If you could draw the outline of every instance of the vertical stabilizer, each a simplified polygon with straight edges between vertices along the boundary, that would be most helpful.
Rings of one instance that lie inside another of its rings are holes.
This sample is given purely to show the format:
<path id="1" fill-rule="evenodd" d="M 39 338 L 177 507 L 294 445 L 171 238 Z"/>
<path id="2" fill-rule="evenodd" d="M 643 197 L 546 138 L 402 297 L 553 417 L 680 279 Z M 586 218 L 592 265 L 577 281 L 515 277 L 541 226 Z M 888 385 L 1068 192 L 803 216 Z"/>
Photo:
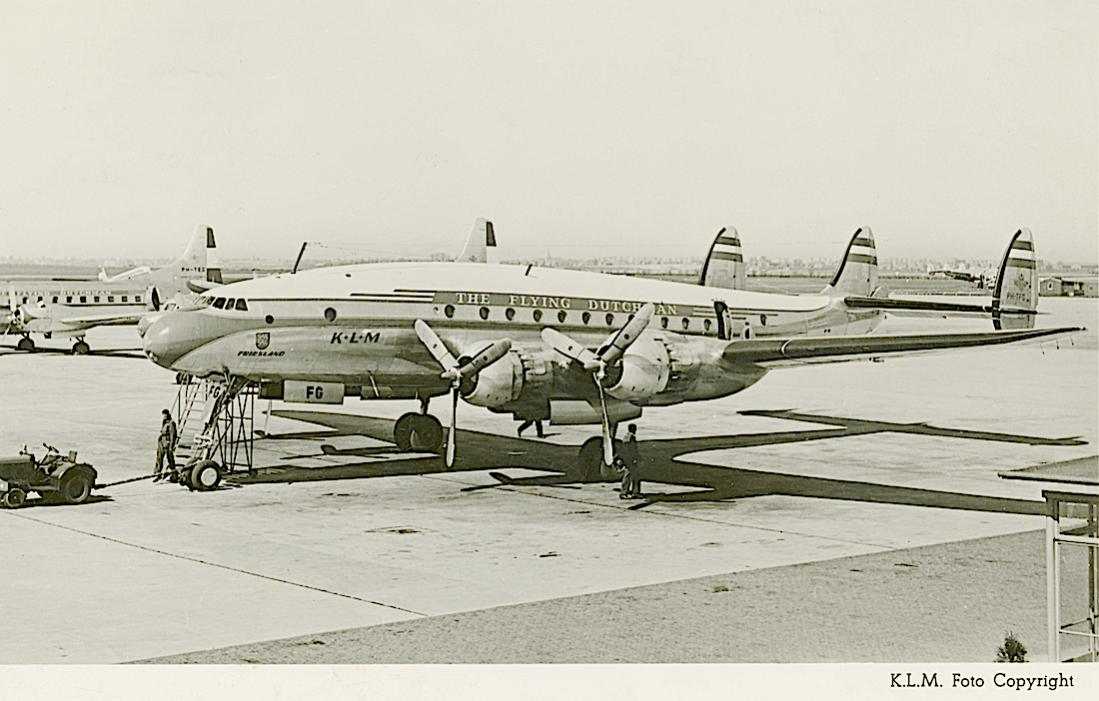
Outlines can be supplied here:
<path id="1" fill-rule="evenodd" d="M 198 273 L 205 274 L 207 266 L 207 248 L 208 242 L 213 240 L 213 229 L 199 224 L 195 229 L 182 256 L 176 262 L 182 273 Z"/>
<path id="2" fill-rule="evenodd" d="M 723 227 L 717 234 L 709 250 L 700 275 L 699 285 L 720 288 L 742 290 L 746 288 L 746 272 L 739 235 L 735 227 Z"/>
<path id="3" fill-rule="evenodd" d="M 861 227 L 855 232 L 848 245 L 838 268 L 830 284 L 823 289 L 822 294 L 840 293 L 845 295 L 871 296 L 878 287 L 878 268 L 875 244 L 870 227 Z"/>
<path id="4" fill-rule="evenodd" d="M 1039 288 L 1037 276 L 1037 263 L 1032 235 L 1029 229 L 1022 228 L 1015 233 L 1001 260 L 996 279 L 993 302 L 993 322 L 996 329 L 1022 329 L 1033 328 L 1035 324 L 1035 312 L 1037 308 Z"/>
<path id="5" fill-rule="evenodd" d="M 493 263 L 498 262 L 495 234 L 492 222 L 483 218 L 477 218 L 463 249 L 457 258 L 457 262 L 470 262 Z"/>
<path id="6" fill-rule="evenodd" d="M 206 234 L 206 252 L 207 256 L 205 261 L 206 269 L 205 281 L 219 285 L 223 283 L 222 271 L 220 267 L 220 262 L 216 260 L 216 242 L 213 228 L 208 226 L 205 228 Z"/>

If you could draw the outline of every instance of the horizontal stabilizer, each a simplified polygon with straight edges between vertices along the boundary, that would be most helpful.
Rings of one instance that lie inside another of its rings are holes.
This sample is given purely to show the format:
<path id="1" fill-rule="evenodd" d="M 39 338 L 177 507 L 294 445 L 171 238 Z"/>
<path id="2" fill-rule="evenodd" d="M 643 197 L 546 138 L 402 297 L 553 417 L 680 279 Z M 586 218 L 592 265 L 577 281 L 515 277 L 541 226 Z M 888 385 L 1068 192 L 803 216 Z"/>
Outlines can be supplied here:
<path id="1" fill-rule="evenodd" d="M 1062 327 L 1050 329 L 1037 329 L 975 333 L 923 334 L 885 336 L 837 336 L 742 340 L 730 342 L 722 353 L 724 361 L 730 363 L 775 366 L 852 361 L 889 356 L 917 355 L 935 351 L 980 347 L 1054 338 L 1084 330 L 1078 327 Z"/>
<path id="2" fill-rule="evenodd" d="M 972 314 L 986 316 L 997 312 L 996 306 L 992 304 L 969 304 L 950 302 L 942 302 L 888 298 L 848 296 L 844 298 L 844 302 L 848 307 L 863 309 L 876 309 L 889 312 L 896 311 L 928 312 L 933 314 L 958 315 Z M 1037 314 L 1037 310 L 1021 310 L 1017 312 L 1032 315 Z"/>

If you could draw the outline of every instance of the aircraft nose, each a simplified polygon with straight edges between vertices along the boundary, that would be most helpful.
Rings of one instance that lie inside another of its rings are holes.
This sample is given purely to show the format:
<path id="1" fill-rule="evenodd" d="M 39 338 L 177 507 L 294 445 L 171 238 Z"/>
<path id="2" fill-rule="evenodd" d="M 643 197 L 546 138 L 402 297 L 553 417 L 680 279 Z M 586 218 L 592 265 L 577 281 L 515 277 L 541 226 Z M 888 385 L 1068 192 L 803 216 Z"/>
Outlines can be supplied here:
<path id="1" fill-rule="evenodd" d="M 202 344 L 204 340 L 196 333 L 197 329 L 192 319 L 188 318 L 188 312 L 173 312 L 165 314 L 152 315 L 143 333 L 143 348 L 146 355 L 155 363 L 163 367 L 171 369 L 173 364 L 182 356 Z"/>

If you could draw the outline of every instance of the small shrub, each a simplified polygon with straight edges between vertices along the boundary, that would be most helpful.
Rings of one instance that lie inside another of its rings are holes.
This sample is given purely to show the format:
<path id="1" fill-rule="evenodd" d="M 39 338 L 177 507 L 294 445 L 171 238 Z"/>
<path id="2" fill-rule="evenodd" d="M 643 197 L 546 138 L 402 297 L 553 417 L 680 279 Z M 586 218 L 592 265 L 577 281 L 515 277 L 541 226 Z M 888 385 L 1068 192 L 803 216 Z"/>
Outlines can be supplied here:
<path id="1" fill-rule="evenodd" d="M 1013 632 L 1008 632 L 1002 645 L 997 648 L 996 662 L 1006 662 L 1011 663 L 1022 662 L 1026 662 L 1027 648 L 1014 636 Z"/>

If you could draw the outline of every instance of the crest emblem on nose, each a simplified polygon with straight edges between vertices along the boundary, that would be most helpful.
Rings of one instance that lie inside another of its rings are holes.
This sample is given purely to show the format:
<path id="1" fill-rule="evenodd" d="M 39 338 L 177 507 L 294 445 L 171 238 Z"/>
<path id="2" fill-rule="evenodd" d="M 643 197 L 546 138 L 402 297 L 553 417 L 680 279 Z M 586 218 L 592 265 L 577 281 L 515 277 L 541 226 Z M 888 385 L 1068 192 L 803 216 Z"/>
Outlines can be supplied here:
<path id="1" fill-rule="evenodd" d="M 270 332 L 257 332 L 255 338 L 255 344 L 257 349 L 264 350 L 268 348 L 270 343 Z"/>

